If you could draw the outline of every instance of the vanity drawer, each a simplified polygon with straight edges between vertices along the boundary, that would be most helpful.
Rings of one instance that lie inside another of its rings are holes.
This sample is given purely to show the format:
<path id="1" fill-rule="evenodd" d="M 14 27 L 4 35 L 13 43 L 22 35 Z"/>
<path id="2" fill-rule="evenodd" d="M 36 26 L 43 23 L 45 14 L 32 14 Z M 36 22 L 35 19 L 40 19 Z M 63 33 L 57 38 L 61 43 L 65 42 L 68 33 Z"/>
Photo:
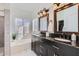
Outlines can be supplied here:
<path id="1" fill-rule="evenodd" d="M 63 44 L 58 42 L 54 42 L 54 45 L 51 46 L 55 49 L 54 50 L 56 55 L 61 56 L 74 56 L 78 55 L 78 49 L 74 48 L 74 47 Z"/>

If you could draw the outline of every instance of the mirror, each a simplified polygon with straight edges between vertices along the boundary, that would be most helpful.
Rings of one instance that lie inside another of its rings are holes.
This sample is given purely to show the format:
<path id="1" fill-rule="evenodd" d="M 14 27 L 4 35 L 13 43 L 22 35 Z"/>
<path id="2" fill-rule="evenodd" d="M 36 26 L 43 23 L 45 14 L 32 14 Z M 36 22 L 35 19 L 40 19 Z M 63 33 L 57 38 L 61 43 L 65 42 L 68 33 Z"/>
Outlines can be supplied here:
<path id="1" fill-rule="evenodd" d="M 62 10 L 58 11 L 56 9 L 55 13 L 56 11 L 56 16 L 55 14 L 56 20 L 56 24 L 57 30 L 56 28 L 57 32 L 78 32 L 79 31 L 78 26 L 78 5 L 77 4 L 72 6 L 70 6 L 70 4 L 68 8 L 59 8 Z M 67 5 L 67 6 L 68 6 L 69 5 Z"/>
<path id="2" fill-rule="evenodd" d="M 48 31 L 48 16 L 46 16 L 41 18 L 40 19 L 40 31 Z"/>
<path id="3" fill-rule="evenodd" d="M 33 26 L 32 31 L 34 32 L 38 32 L 39 30 L 39 19 L 37 18 L 35 19 L 33 19 L 32 24 L 32 28 Z"/>

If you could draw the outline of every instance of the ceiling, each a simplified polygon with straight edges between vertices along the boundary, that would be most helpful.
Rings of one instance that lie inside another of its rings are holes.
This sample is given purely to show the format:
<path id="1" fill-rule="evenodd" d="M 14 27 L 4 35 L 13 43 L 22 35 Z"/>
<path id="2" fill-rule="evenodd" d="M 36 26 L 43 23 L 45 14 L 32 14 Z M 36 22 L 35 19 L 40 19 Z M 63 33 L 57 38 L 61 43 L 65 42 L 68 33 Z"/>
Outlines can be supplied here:
<path id="1" fill-rule="evenodd" d="M 49 8 L 51 4 L 49 3 L 11 3 L 12 6 L 16 8 L 28 11 L 33 11 L 37 9 L 45 8 Z"/>
<path id="2" fill-rule="evenodd" d="M 51 3 L 0 3 L 0 10 L 5 9 L 13 8 L 12 9 L 12 10 L 15 9 L 18 11 L 16 12 L 20 11 L 24 12 L 26 16 L 30 16 L 27 18 L 29 18 L 33 19 L 37 17 L 37 12 L 42 9 L 45 8 L 50 8 L 51 7 Z M 22 12 L 22 14 L 23 14 L 23 13 Z"/>

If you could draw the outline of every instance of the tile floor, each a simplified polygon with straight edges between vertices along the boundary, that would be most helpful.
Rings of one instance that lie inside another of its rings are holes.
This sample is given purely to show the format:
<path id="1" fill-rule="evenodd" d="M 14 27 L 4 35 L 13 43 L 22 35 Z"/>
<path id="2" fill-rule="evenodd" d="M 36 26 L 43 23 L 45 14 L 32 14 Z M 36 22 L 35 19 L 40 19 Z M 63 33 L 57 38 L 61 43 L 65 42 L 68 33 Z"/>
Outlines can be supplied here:
<path id="1" fill-rule="evenodd" d="M 2 46 L 1 48 L 0 46 L 0 56 L 3 56 L 3 51 L 4 51 Z"/>
<path id="2" fill-rule="evenodd" d="M 24 51 L 20 53 L 13 55 L 14 56 L 38 56 L 31 50 L 26 50 L 28 51 Z"/>

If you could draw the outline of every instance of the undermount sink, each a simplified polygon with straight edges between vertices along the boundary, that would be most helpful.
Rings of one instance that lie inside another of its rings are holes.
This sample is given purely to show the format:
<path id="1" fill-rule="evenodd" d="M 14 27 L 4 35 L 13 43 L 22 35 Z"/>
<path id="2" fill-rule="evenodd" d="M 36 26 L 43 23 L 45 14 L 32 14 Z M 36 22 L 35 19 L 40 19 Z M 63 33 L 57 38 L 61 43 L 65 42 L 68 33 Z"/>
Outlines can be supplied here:
<path id="1" fill-rule="evenodd" d="M 70 43 L 72 41 L 65 39 L 60 38 L 56 38 L 54 39 L 62 42 L 69 42 Z"/>

